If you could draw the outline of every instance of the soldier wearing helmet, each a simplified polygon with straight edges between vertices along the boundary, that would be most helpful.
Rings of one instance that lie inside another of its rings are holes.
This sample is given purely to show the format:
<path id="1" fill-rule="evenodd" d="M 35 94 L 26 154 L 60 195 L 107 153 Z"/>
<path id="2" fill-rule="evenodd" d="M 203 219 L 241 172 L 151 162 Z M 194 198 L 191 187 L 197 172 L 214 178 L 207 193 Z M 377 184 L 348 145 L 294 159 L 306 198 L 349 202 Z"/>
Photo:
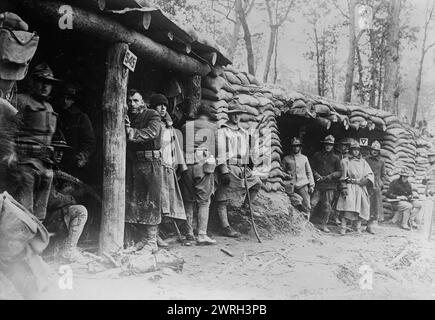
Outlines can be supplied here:
<path id="1" fill-rule="evenodd" d="M 319 210 L 316 211 L 321 211 L 321 230 L 328 233 L 331 231 L 326 227 L 333 209 L 333 202 L 334 202 L 338 179 L 341 175 L 340 159 L 335 155 L 333 151 L 335 139 L 332 135 L 328 135 L 322 142 L 323 146 L 323 150 L 315 153 L 312 158 L 311 164 L 316 183 L 315 191 L 312 198 L 312 207 Z"/>
<path id="2" fill-rule="evenodd" d="M 349 150 L 350 148 L 349 156 L 341 161 L 342 173 L 340 180 L 341 185 L 342 183 L 341 193 L 338 199 L 336 209 L 339 212 L 341 220 L 341 229 L 340 233 L 343 235 L 346 233 L 348 221 L 356 223 L 356 231 L 361 234 L 361 229 L 362 221 L 368 221 L 370 217 L 370 202 L 367 188 L 373 186 L 374 180 L 373 173 L 368 163 L 361 157 L 360 146 L 357 141 L 352 141 Z"/>

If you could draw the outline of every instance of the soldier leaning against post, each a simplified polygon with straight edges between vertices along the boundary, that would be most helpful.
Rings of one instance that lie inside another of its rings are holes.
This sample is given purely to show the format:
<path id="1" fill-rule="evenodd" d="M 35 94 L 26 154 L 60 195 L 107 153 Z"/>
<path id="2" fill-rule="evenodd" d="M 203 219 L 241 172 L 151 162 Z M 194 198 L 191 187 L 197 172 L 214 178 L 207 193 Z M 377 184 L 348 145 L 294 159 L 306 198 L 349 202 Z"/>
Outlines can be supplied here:
<path id="1" fill-rule="evenodd" d="M 181 181 L 181 189 L 185 206 L 187 218 L 186 228 L 187 233 L 186 240 L 191 241 L 197 240 L 197 245 L 212 245 L 216 244 L 216 240 L 210 238 L 207 234 L 211 196 L 214 192 L 214 173 L 216 165 L 215 152 L 217 129 L 216 125 L 209 120 L 217 120 L 210 108 L 206 106 L 200 106 L 197 111 L 197 119 L 188 122 L 183 126 L 182 130 L 185 143 L 185 153 L 188 170 L 184 172 Z M 197 207 L 198 215 L 198 239 L 195 239 L 193 227 L 193 219 L 195 206 Z"/>
<path id="2" fill-rule="evenodd" d="M 127 149 L 127 202 L 126 223 L 133 224 L 139 228 L 141 235 L 141 240 L 136 243 L 134 250 L 138 251 L 142 250 L 149 251 L 153 253 L 158 250 L 157 243 L 158 226 L 161 222 L 162 216 L 161 217 L 162 205 L 161 201 L 162 179 L 161 134 L 161 118 L 159 113 L 155 110 L 147 108 L 141 94 L 135 90 L 129 90 L 127 103 L 129 118 L 126 119 Z M 162 102 L 152 96 L 149 101 L 154 107 Z"/>
<path id="3" fill-rule="evenodd" d="M 36 66 L 31 73 L 30 81 L 29 85 L 30 89 L 29 93 L 19 94 L 17 97 L 17 106 L 18 112 L 17 116 L 18 128 L 16 140 L 17 144 L 16 146 L 18 157 L 18 167 L 23 174 L 23 183 L 18 188 L 16 192 L 16 199 L 39 219 L 42 220 L 45 218 L 48 199 L 53 177 L 52 164 L 51 158 L 54 150 L 51 146 L 51 141 L 56 128 L 57 116 L 48 100 L 52 91 L 53 85 L 61 81 L 55 78 L 52 70 L 45 62 Z"/>
<path id="4" fill-rule="evenodd" d="M 337 185 L 338 180 L 341 175 L 340 159 L 334 154 L 333 150 L 335 139 L 331 134 L 322 141 L 323 145 L 323 150 L 315 153 L 312 158 L 311 165 L 316 183 L 315 190 L 312 199 L 312 207 L 321 211 L 322 218 L 321 223 L 321 230 L 329 234 L 330 230 L 326 227 L 331 214 L 334 209 L 334 203 L 336 195 Z"/>
<path id="5" fill-rule="evenodd" d="M 228 112 L 229 120 L 218 129 L 218 141 L 217 174 L 218 188 L 216 192 L 215 199 L 217 203 L 217 209 L 222 227 L 222 235 L 230 237 L 240 237 L 240 233 L 234 230 L 229 224 L 227 210 L 227 206 L 230 202 L 235 205 L 239 205 L 246 204 L 247 198 L 245 180 L 244 174 L 246 173 L 247 186 L 251 201 L 253 201 L 261 188 L 262 182 L 258 176 L 253 175 L 251 168 L 247 166 L 250 159 L 249 135 L 247 131 L 239 127 L 240 115 L 247 112 L 234 105 L 230 105 Z"/>
<path id="6" fill-rule="evenodd" d="M 374 174 L 374 182 L 373 191 L 370 197 L 370 219 L 367 226 L 367 231 L 372 234 L 376 234 L 374 229 L 377 223 L 384 220 L 383 211 L 382 195 L 383 181 L 386 177 L 385 164 L 380 155 L 381 145 L 378 141 L 374 141 L 370 147 L 370 155 L 365 158 L 367 162 L 370 166 Z"/>

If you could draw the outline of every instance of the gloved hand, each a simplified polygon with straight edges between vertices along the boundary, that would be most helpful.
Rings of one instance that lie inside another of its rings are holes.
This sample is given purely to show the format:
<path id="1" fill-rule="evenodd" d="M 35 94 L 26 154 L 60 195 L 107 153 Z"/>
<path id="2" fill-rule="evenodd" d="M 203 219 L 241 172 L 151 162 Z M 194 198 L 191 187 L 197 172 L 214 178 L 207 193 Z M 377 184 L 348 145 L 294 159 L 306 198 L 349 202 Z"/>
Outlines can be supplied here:
<path id="1" fill-rule="evenodd" d="M 314 188 L 315 187 L 311 186 L 308 188 L 308 191 L 311 195 L 314 191 Z"/>
<path id="2" fill-rule="evenodd" d="M 230 184 L 230 178 L 229 173 L 225 173 L 220 176 L 220 180 L 222 184 L 222 185 L 227 186 Z"/>
<path id="3" fill-rule="evenodd" d="M 348 195 L 348 190 L 347 189 L 343 189 L 341 192 L 342 195 L 345 199 Z"/>

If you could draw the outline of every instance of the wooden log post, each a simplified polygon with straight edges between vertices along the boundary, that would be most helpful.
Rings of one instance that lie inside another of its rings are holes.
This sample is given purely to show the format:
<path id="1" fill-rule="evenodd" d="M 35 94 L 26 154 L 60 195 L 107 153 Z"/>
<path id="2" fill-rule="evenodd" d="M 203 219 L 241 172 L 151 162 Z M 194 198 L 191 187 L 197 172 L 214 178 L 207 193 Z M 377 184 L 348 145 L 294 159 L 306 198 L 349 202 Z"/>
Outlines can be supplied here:
<path id="1" fill-rule="evenodd" d="M 102 214 L 99 249 L 101 253 L 112 253 L 117 251 L 123 247 L 124 235 L 125 211 L 125 187 L 126 153 L 125 120 L 128 76 L 128 70 L 123 64 L 123 60 L 128 47 L 127 43 L 114 43 L 109 50 L 107 60 L 107 69 L 103 99 L 103 150 L 104 154 L 103 171 L 103 195 Z"/>
<path id="2" fill-rule="evenodd" d="M 188 77 L 185 85 L 186 89 L 186 115 L 188 119 L 194 119 L 197 110 L 201 103 L 201 97 L 202 99 L 201 90 L 201 76 L 196 75 L 194 76 Z"/>

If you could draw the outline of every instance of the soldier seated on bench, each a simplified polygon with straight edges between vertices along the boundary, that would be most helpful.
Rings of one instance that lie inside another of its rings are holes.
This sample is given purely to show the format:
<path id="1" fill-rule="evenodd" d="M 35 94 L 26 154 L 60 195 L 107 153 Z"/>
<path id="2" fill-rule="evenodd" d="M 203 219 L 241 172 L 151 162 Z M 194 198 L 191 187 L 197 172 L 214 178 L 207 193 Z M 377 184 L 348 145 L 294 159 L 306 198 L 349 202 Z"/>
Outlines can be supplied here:
<path id="1" fill-rule="evenodd" d="M 69 262 L 85 262 L 85 259 L 77 249 L 77 245 L 82 233 L 87 220 L 88 214 L 87 209 L 82 205 L 78 205 L 72 193 L 74 189 L 70 183 L 63 183 L 55 178 L 51 187 L 46 218 L 43 222 L 49 232 L 55 233 L 56 238 L 63 238 L 64 241 L 61 247 L 61 258 Z M 53 141 L 54 153 L 53 159 L 55 164 L 59 165 L 62 159 L 64 150 L 70 148 L 63 139 L 58 139 L 57 141 Z"/>
<path id="2" fill-rule="evenodd" d="M 413 198 L 412 187 L 408 179 L 412 174 L 406 169 L 402 169 L 400 173 L 400 177 L 392 182 L 386 195 L 388 199 L 393 199 L 398 200 L 397 204 L 393 205 L 393 206 L 397 211 L 393 218 L 389 222 L 396 223 L 400 214 L 402 214 L 402 218 L 401 227 L 406 230 L 410 230 L 410 226 L 417 228 L 421 218 L 419 214 L 421 210 L 421 204 Z"/>

